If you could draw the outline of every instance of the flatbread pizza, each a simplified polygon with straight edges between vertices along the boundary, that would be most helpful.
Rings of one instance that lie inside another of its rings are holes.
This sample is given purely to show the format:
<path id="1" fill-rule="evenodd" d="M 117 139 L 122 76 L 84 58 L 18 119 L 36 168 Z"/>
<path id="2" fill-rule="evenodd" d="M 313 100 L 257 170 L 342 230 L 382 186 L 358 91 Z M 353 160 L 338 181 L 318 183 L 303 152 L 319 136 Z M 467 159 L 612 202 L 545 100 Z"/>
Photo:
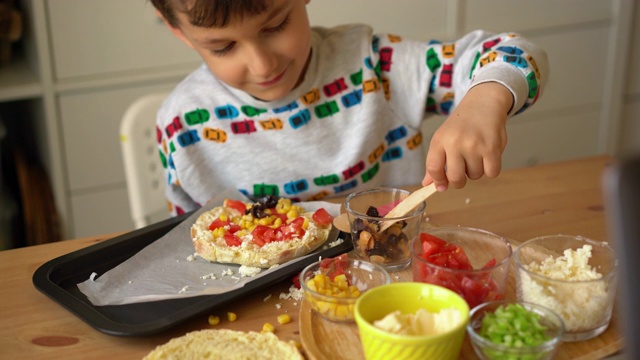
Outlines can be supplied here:
<path id="1" fill-rule="evenodd" d="M 212 262 L 229 263 L 261 268 L 268 268 L 310 253 L 326 241 L 331 229 L 332 217 L 323 207 L 313 212 L 308 212 L 302 207 L 293 203 L 290 199 L 268 196 L 255 203 L 246 203 L 238 200 L 226 199 L 222 205 L 202 213 L 191 227 L 191 236 L 196 253 L 201 257 Z"/>

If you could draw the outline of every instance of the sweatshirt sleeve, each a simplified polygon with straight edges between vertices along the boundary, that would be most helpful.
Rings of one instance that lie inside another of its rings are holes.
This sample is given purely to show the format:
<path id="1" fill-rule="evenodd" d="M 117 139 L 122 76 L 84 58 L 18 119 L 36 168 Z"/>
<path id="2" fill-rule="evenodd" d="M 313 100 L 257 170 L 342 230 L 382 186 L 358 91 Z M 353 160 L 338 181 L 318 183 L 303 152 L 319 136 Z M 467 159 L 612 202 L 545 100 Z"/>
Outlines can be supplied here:
<path id="1" fill-rule="evenodd" d="M 179 117 L 168 115 L 166 104 L 158 111 L 157 120 L 158 147 L 161 163 L 163 167 L 163 178 L 165 182 L 165 194 L 170 212 L 171 216 L 177 216 L 200 207 L 184 190 L 181 186 L 172 156 L 175 150 L 173 140 L 182 134 L 185 134 L 185 129 L 181 123 Z"/>
<path id="2" fill-rule="evenodd" d="M 405 117 L 414 121 L 421 121 L 426 111 L 446 115 L 459 103 L 469 89 L 484 82 L 497 82 L 508 88 L 514 96 L 514 105 L 509 114 L 511 116 L 525 110 L 537 101 L 547 80 L 549 72 L 546 53 L 534 43 L 515 33 L 507 33 L 495 34 L 478 30 L 469 33 L 454 42 L 443 42 L 436 40 L 425 42 L 412 41 L 389 35 L 377 35 L 374 39 L 373 51 L 378 53 L 381 69 L 381 78 L 387 79 L 395 97 L 391 104 L 397 112 L 404 113 Z M 415 107 L 416 103 L 425 105 L 418 111 Z"/>

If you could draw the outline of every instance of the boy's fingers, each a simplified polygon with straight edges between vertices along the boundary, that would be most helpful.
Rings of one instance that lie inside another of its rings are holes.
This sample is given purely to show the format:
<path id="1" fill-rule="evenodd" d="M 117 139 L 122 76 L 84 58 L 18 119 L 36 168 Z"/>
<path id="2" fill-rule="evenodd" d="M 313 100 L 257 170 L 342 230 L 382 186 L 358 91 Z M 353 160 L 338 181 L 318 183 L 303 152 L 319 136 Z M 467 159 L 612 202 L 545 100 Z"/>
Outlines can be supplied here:
<path id="1" fill-rule="evenodd" d="M 478 157 L 471 160 L 466 160 L 466 173 L 469 179 L 476 180 L 482 177 L 484 173 L 483 161 L 483 157 Z"/>
<path id="2" fill-rule="evenodd" d="M 427 173 L 423 181 L 428 183 L 433 182 L 436 186 L 437 191 L 445 191 L 448 186 L 448 181 L 445 169 L 446 160 L 444 151 L 439 150 L 431 149 L 427 155 L 426 163 L 426 167 Z"/>
<path id="3" fill-rule="evenodd" d="M 458 189 L 464 187 L 466 184 L 466 180 L 467 176 L 466 171 L 466 165 L 463 157 L 457 156 L 454 157 L 448 157 L 446 165 L 446 175 L 448 182 Z"/>
<path id="4" fill-rule="evenodd" d="M 498 176 L 501 171 L 501 157 L 499 157 L 496 159 L 485 158 L 483 162 L 484 166 L 484 171 L 486 175 L 490 178 L 494 178 Z"/>

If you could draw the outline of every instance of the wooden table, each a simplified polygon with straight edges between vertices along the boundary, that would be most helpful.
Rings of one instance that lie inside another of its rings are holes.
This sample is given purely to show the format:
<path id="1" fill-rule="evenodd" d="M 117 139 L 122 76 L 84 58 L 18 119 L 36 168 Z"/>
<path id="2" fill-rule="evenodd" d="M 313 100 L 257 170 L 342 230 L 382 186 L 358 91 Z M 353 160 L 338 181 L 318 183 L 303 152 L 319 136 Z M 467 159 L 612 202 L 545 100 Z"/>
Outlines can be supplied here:
<path id="1" fill-rule="evenodd" d="M 496 179 L 483 179 L 471 182 L 463 189 L 437 194 L 430 199 L 427 209 L 428 222 L 433 225 L 461 225 L 486 229 L 518 242 L 537 236 L 557 233 L 576 234 L 598 240 L 608 240 L 601 189 L 601 177 L 603 169 L 612 159 L 603 156 L 566 162 L 505 171 Z M 31 279 L 35 270 L 49 260 L 115 236 L 110 235 L 66 241 L 0 252 L 0 302 L 0 359 L 65 359 L 76 358 L 105 359 L 140 359 L 157 345 L 190 331 L 209 327 L 206 316 L 188 322 L 161 334 L 147 337 L 115 337 L 98 332 L 34 288 Z M 283 339 L 300 341 L 298 322 L 300 303 L 290 300 L 279 300 L 279 295 L 288 291 L 289 283 L 283 282 L 227 307 L 211 312 L 224 320 L 215 327 L 258 332 L 266 321 L 276 325 L 276 334 Z M 572 344 L 566 345 L 561 358 L 598 359 L 615 352 L 622 347 L 615 316 L 612 325 L 600 337 L 580 343 L 580 350 L 573 351 Z M 288 312 L 294 320 L 289 324 L 279 325 L 276 320 L 277 315 Z M 236 312 L 238 318 L 234 323 L 226 320 L 226 311 Z M 282 304 L 278 310 L 275 304 Z"/>

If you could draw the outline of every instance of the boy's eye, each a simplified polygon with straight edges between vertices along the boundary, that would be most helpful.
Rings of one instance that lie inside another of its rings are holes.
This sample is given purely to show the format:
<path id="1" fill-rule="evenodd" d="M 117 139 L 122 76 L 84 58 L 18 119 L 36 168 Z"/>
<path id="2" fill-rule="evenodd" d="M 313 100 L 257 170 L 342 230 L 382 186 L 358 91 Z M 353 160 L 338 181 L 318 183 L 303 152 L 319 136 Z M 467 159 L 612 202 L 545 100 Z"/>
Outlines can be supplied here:
<path id="1" fill-rule="evenodd" d="M 234 44 L 235 43 L 231 43 L 229 44 L 223 48 L 220 49 L 210 50 L 212 54 L 216 55 L 217 56 L 223 56 L 226 54 L 233 48 Z"/>
<path id="2" fill-rule="evenodd" d="M 275 33 L 281 31 L 288 25 L 289 21 L 289 16 L 287 16 L 282 22 L 274 27 L 265 29 L 264 31 L 268 33 Z"/>

